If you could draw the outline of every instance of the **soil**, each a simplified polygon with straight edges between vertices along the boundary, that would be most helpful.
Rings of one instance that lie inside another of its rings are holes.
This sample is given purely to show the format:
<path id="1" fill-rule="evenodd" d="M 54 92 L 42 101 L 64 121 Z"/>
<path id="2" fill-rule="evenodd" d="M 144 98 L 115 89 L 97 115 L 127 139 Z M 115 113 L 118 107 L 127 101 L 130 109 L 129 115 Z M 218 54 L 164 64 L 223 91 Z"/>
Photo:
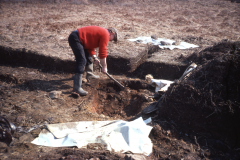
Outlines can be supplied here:
<path id="1" fill-rule="evenodd" d="M 129 154 L 124 154 L 106 151 L 104 146 L 97 144 L 90 144 L 84 148 L 68 147 L 54 148 L 34 145 L 30 142 L 38 136 L 46 123 L 50 124 L 81 121 L 123 120 L 130 121 L 140 116 L 144 119 L 151 117 L 153 128 L 149 136 L 153 144 L 153 151 L 151 155 L 140 157 L 147 159 L 182 159 L 186 160 L 201 159 L 217 159 L 236 160 L 240 159 L 240 97 L 239 93 L 240 83 L 240 63 L 239 21 L 239 3 L 228 1 L 214 1 L 205 2 L 194 0 L 187 0 L 158 1 L 64 1 L 59 1 L 38 2 L 34 5 L 32 1 L 10 2 L 1 1 L 0 50 L 0 115 L 18 127 L 12 136 L 13 140 L 0 139 L 0 159 L 100 159 L 128 159 Z M 122 35 L 122 40 L 116 45 L 110 43 L 108 47 L 109 54 L 108 61 L 109 73 L 126 87 L 122 90 L 118 85 L 106 76 L 99 72 L 99 67 L 94 66 L 94 74 L 99 75 L 101 79 L 88 81 L 84 78 L 82 88 L 88 91 L 88 95 L 75 98 L 71 96 L 73 82 L 72 78 L 75 65 L 73 57 L 67 43 L 67 35 L 78 26 L 93 25 L 107 26 L 105 25 L 116 25 Z M 124 41 L 129 38 L 145 34 L 180 40 L 199 45 L 199 48 L 187 50 L 160 50 L 154 46 L 134 44 Z M 156 94 L 153 88 L 144 78 L 146 74 L 151 74 L 155 77 L 175 81 L 160 100 L 161 94 Z M 177 80 L 188 66 L 193 62 L 199 65 L 191 74 L 181 81 Z M 152 104 L 157 104 L 157 110 L 146 115 L 141 111 Z M 140 63 L 134 66 L 135 57 L 143 55 L 147 49 L 147 57 Z M 50 98 L 50 91 L 61 91 L 60 97 Z M 78 12 L 82 13 L 81 21 L 74 19 Z M 1 127 L 7 128 L 1 119 Z"/>
<path id="2" fill-rule="evenodd" d="M 174 137 L 177 137 L 186 141 L 190 141 L 198 145 L 198 150 L 203 152 L 199 154 L 203 157 L 207 154 L 211 153 L 210 158 L 229 159 L 235 159 L 239 158 L 239 150 L 237 149 L 240 145 L 239 137 L 240 133 L 239 126 L 239 115 L 240 111 L 239 94 L 238 90 L 240 83 L 240 77 L 238 73 L 240 69 L 239 61 L 240 59 L 240 42 L 222 42 L 212 47 L 207 48 L 201 52 L 192 56 L 192 61 L 198 64 L 198 67 L 184 80 L 178 81 L 169 87 L 168 91 L 165 93 L 164 98 L 158 105 L 158 115 L 155 120 L 166 130 L 173 131 Z M 235 147 L 235 151 L 230 149 Z M 167 124 L 164 122 L 170 122 Z"/>

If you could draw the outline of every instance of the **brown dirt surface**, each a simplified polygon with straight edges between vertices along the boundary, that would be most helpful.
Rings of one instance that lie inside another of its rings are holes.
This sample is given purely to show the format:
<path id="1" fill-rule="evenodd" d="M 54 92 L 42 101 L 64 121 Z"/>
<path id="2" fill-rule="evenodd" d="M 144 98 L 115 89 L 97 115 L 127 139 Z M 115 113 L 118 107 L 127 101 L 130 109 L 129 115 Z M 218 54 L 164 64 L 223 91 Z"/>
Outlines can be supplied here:
<path id="1" fill-rule="evenodd" d="M 202 157 L 205 151 L 211 152 L 211 154 L 219 154 L 218 158 L 235 159 L 239 157 L 239 153 L 235 155 L 237 157 L 231 157 L 232 150 L 229 148 L 239 148 L 240 144 L 239 116 L 240 112 L 240 97 L 239 93 L 240 79 L 239 73 L 240 69 L 240 42 L 222 42 L 212 47 L 206 49 L 197 54 L 193 54 L 192 60 L 196 63 L 198 63 L 198 67 L 184 80 L 177 82 L 170 87 L 166 93 L 163 100 L 158 105 L 158 115 L 155 120 L 161 123 L 165 121 L 172 122 L 164 126 L 165 128 L 177 132 L 177 137 L 194 142 L 199 146 L 198 150 L 202 150 Z"/>
<path id="2" fill-rule="evenodd" d="M 239 30 L 240 22 L 240 3 L 236 0 L 213 0 L 209 1 L 195 0 L 57 0 L 40 1 L 23 0 L 0 0 L 0 115 L 4 117 L 17 127 L 10 144 L 0 136 L 0 159 L 84 159 L 98 159 L 102 160 L 113 159 L 128 159 L 127 155 L 105 150 L 105 147 L 98 144 L 90 144 L 84 148 L 68 147 L 54 148 L 34 145 L 29 143 L 39 135 L 45 124 L 50 124 L 81 121 L 122 120 L 133 120 L 141 115 L 144 119 L 151 116 L 153 128 L 149 136 L 153 144 L 153 153 L 145 159 L 171 160 L 176 159 L 192 160 L 197 159 L 211 159 L 236 160 L 240 159 L 240 118 L 240 97 L 239 93 L 240 85 L 240 57 L 240 34 Z M 106 27 L 112 26 L 118 29 L 121 38 L 117 44 L 109 43 L 107 60 L 109 73 L 126 87 L 122 91 L 116 84 L 105 75 L 99 72 L 99 67 L 95 66 L 95 74 L 101 76 L 99 80 L 83 81 L 83 89 L 89 92 L 87 96 L 76 98 L 71 96 L 73 82 L 72 78 L 75 66 L 74 57 L 67 41 L 68 35 L 80 26 L 95 25 Z M 126 39 L 153 35 L 159 38 L 167 38 L 197 44 L 199 48 L 184 50 L 162 50 L 154 46 L 130 42 Z M 155 94 L 154 89 L 144 78 L 146 74 L 152 74 L 154 78 L 177 80 L 170 87 L 161 101 L 159 99 L 161 95 Z M 194 62 L 199 66 L 186 78 L 178 82 L 187 66 Z M 143 114 L 142 110 L 153 103 L 157 104 L 157 110 L 148 114 Z M 51 91 L 62 91 L 58 98 L 52 99 L 49 95 Z M 0 134 L 6 125 L 0 120 Z M 37 128 L 27 133 L 32 127 Z M 145 58 L 139 61 L 139 57 Z"/>

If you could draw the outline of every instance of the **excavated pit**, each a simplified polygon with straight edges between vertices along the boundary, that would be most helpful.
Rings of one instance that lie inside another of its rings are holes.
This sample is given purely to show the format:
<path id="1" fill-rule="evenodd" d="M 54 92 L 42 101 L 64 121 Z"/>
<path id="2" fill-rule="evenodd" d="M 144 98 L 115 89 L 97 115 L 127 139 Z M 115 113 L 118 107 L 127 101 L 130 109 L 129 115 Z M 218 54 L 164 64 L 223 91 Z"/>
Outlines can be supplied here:
<path id="1" fill-rule="evenodd" d="M 66 61 L 51 57 L 43 56 L 33 52 L 19 49 L 18 51 L 10 48 L 0 47 L 2 57 L 0 61 L 1 66 L 0 79 L 4 83 L 13 85 L 13 87 L 21 90 L 35 92 L 43 91 L 47 96 L 49 91 L 62 91 L 63 95 L 67 96 L 71 99 L 75 99 L 69 95 L 71 95 L 72 85 L 72 77 L 75 65 L 75 61 Z M 95 74 L 101 75 L 99 80 L 91 80 L 91 82 L 83 82 L 83 88 L 89 92 L 88 96 L 78 98 L 87 103 L 86 106 L 90 106 L 87 110 L 93 113 L 116 119 L 130 119 L 140 114 L 142 110 L 152 102 L 158 100 L 150 97 L 154 97 L 154 88 L 143 79 L 134 78 L 136 79 L 129 78 L 129 75 L 136 77 L 140 72 L 137 73 L 125 71 L 125 74 L 115 75 L 120 73 L 111 74 L 111 66 L 116 65 L 114 58 L 110 57 L 111 61 L 109 61 L 108 65 L 110 69 L 110 74 L 116 78 L 121 83 L 126 87 L 123 90 L 113 81 L 105 75 L 100 73 L 97 66 L 95 66 Z M 121 67 L 123 61 L 128 61 L 123 58 L 118 61 L 118 65 Z M 169 67 L 166 68 L 162 67 L 164 73 L 168 72 Z M 141 65 L 150 65 L 146 62 Z M 141 71 L 144 67 L 139 66 Z M 27 93 L 23 93 L 26 97 L 28 96 Z M 152 67 L 156 67 L 154 63 Z M 149 71 L 151 67 L 147 67 Z M 15 94 L 12 91 L 11 94 Z"/>
<path id="2" fill-rule="evenodd" d="M 98 114 L 102 114 L 106 116 L 124 119 L 127 119 L 132 118 L 136 116 L 141 113 L 142 109 L 146 107 L 149 103 L 150 103 L 155 100 L 151 98 L 148 97 L 153 97 L 154 93 L 154 89 L 144 80 L 138 80 L 140 79 L 134 80 L 129 80 L 128 79 L 119 82 L 126 86 L 123 90 L 114 82 L 110 80 L 100 80 L 97 82 L 92 82 L 97 85 L 96 86 L 96 90 L 93 94 L 93 111 L 97 112 Z"/>
<path id="3" fill-rule="evenodd" d="M 127 58 L 115 57 L 110 55 L 108 58 L 108 63 L 109 73 L 115 77 L 121 77 L 120 83 L 127 87 L 123 90 L 120 89 L 117 84 L 108 78 L 102 79 L 103 76 L 99 71 L 97 66 L 94 66 L 96 73 L 100 75 L 101 79 L 97 81 L 92 80 L 91 83 L 83 83 L 83 86 L 90 94 L 89 98 L 81 97 L 83 99 L 88 99 L 88 106 L 91 106 L 89 110 L 90 112 L 104 115 L 112 118 L 129 119 L 140 114 L 142 110 L 154 100 L 148 97 L 153 97 L 154 93 L 154 88 L 148 84 L 145 80 L 143 80 L 146 74 L 152 74 L 157 78 L 176 79 L 180 77 L 186 66 L 179 66 L 163 63 L 158 64 L 158 63 L 143 62 L 139 64 L 134 63 L 135 59 L 130 59 L 131 64 Z M 75 67 L 75 61 L 69 60 L 61 60 L 61 59 L 48 56 L 44 56 L 35 52 L 29 51 L 22 49 L 14 49 L 0 46 L 1 56 L 0 63 L 3 67 L 7 66 L 4 70 L 3 68 L 0 77 L 1 81 L 15 84 L 19 87 L 23 87 L 33 91 L 41 90 L 47 92 L 54 90 L 62 90 L 58 88 L 67 88 L 69 91 L 63 91 L 66 95 L 70 95 L 72 86 L 72 79 L 69 79 L 67 84 L 64 87 L 56 85 L 57 83 L 61 84 L 61 75 L 71 75 L 64 79 L 68 79 L 72 75 Z M 52 80 L 55 74 L 59 80 Z M 132 79 L 128 77 L 138 77 L 142 79 Z M 25 74 L 21 71 L 25 68 Z M 144 56 L 145 52 L 142 52 L 142 56 Z M 127 65 L 129 62 L 131 65 Z"/>
<path id="4" fill-rule="evenodd" d="M 100 115 L 104 115 L 108 117 L 120 119 L 128 119 L 133 118 L 139 114 L 148 105 L 154 101 L 156 101 L 158 97 L 153 98 L 154 96 L 154 88 L 150 85 L 144 80 L 136 79 L 125 79 L 119 82 L 126 86 L 122 90 L 116 83 L 109 79 L 101 79 L 99 80 L 93 80 L 89 83 L 83 83 L 87 86 L 82 86 L 88 91 L 90 95 L 88 99 L 90 103 L 88 106 L 91 106 L 90 112 L 99 114 Z M 5 73 L 1 72 L 0 77 L 0 81 L 10 84 L 14 85 L 13 90 L 16 90 L 16 88 L 20 88 L 24 90 L 34 91 L 37 90 L 41 90 L 46 91 L 55 90 L 61 86 L 59 90 L 63 90 L 65 86 L 68 90 L 71 86 L 64 85 L 56 80 L 44 81 L 40 79 L 36 79 L 32 80 L 28 77 L 23 74 L 20 70 L 15 68 L 7 67 L 5 69 Z M 2 88 L 1 95 L 4 96 L 4 88 Z M 13 92 L 9 91 L 8 94 L 13 94 L 17 92 Z M 48 88 L 53 85 L 57 88 Z M 28 73 L 35 73 L 33 72 L 28 72 L 31 70 L 27 70 Z M 17 73 L 20 75 L 12 74 L 9 73 Z M 87 87 L 90 85 L 91 89 Z M 83 98 L 87 97 L 80 97 L 79 99 Z"/>

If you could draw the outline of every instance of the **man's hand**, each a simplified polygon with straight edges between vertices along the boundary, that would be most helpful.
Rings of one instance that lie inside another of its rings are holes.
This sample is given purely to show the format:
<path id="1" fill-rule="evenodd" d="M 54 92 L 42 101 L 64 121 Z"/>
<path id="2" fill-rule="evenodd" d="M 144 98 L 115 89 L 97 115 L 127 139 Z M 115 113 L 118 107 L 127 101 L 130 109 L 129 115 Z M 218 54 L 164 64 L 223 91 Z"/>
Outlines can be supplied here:
<path id="1" fill-rule="evenodd" d="M 100 63 L 99 59 L 97 58 L 95 58 L 93 63 L 97 65 L 101 64 Z"/>
<path id="2" fill-rule="evenodd" d="M 100 59 L 100 63 L 101 65 L 100 66 L 103 73 L 106 74 L 108 72 L 107 67 L 106 58 L 102 58 L 104 59 Z"/>
<path id="3" fill-rule="evenodd" d="M 91 57 L 93 58 L 93 63 L 97 65 L 98 65 L 100 64 L 100 60 L 95 56 Z"/>
<path id="4" fill-rule="evenodd" d="M 108 71 L 106 66 L 104 67 L 102 67 L 102 71 L 105 75 L 107 72 Z"/>

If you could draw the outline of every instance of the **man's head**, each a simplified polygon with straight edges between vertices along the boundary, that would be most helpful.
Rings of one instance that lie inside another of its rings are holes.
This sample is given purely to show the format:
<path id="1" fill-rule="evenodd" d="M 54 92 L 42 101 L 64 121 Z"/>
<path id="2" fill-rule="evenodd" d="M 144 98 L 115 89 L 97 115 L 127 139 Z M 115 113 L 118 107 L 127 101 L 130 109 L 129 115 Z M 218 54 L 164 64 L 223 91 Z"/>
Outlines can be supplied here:
<path id="1" fill-rule="evenodd" d="M 113 39 L 116 43 L 118 39 L 118 32 L 115 28 L 111 27 L 109 28 L 108 29 L 109 33 L 110 31 L 110 35 L 113 34 L 114 34 L 113 37 L 114 35 Z"/>

